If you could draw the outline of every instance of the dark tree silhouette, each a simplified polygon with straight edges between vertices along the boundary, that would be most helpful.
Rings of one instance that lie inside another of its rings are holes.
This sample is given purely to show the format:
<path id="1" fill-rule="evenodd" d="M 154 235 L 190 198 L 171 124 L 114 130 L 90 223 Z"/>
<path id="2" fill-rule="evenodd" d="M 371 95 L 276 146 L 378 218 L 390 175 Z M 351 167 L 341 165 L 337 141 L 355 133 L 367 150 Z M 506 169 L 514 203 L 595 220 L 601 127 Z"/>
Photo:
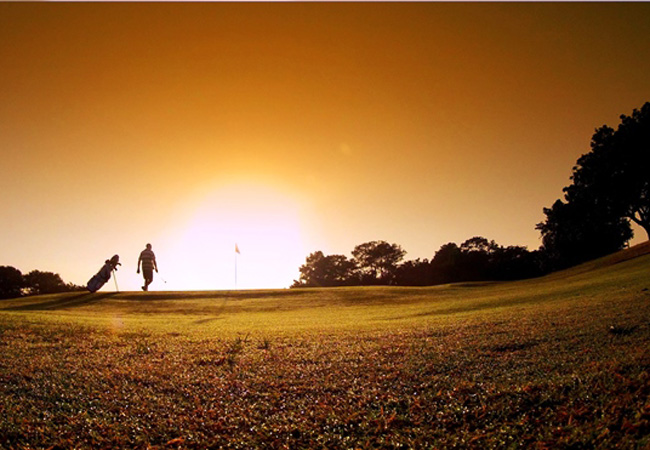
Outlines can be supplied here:
<path id="1" fill-rule="evenodd" d="M 537 229 L 541 231 L 543 243 L 541 249 L 545 257 L 549 270 L 558 270 L 609 254 L 622 249 L 632 236 L 632 231 L 628 221 L 616 214 L 613 214 L 611 209 L 606 207 L 600 207 L 596 201 L 580 200 L 574 199 L 574 201 L 565 203 L 560 200 L 556 201 L 552 208 L 543 208 L 547 220 L 537 225 Z"/>
<path id="2" fill-rule="evenodd" d="M 22 290 L 25 285 L 25 281 L 21 272 L 16 268 L 9 266 L 0 266 L 0 298 L 4 299 L 20 297 L 22 294 Z"/>
<path id="3" fill-rule="evenodd" d="M 301 266 L 299 270 L 301 274 L 299 281 L 294 281 L 293 287 L 336 286 L 351 284 L 354 274 L 355 264 L 342 255 L 331 255 L 325 256 L 320 250 L 309 255 L 306 259 L 305 264 Z"/>
<path id="4" fill-rule="evenodd" d="M 501 247 L 495 241 L 491 241 L 483 237 L 473 237 L 460 245 L 449 243 L 442 246 L 431 261 L 430 284 L 441 284 L 465 281 L 507 280 L 523 279 L 542 275 L 542 269 L 538 252 L 530 252 L 524 247 L 517 246 Z"/>
<path id="5" fill-rule="evenodd" d="M 587 200 L 598 201 L 599 207 L 609 209 L 612 214 L 631 220 L 644 228 L 649 239 L 650 237 L 650 101 L 639 110 L 634 110 L 631 116 L 620 115 L 621 123 L 616 130 L 607 126 L 597 129 L 592 138 L 591 146 L 592 150 L 579 158 L 572 174 L 572 185 L 564 189 L 568 202 Z"/>
<path id="6" fill-rule="evenodd" d="M 362 284 L 389 284 L 394 281 L 398 264 L 402 260 L 406 253 L 398 244 L 390 244 L 385 241 L 372 241 L 363 244 L 357 245 L 352 252 L 356 266 L 360 273 Z"/>
<path id="7" fill-rule="evenodd" d="M 630 220 L 643 227 L 650 239 L 650 103 L 646 103 L 640 110 L 634 110 L 631 116 L 621 115 L 621 122 L 616 130 L 605 125 L 595 131 L 591 143 L 591 151 L 578 159 L 571 175 L 572 184 L 564 189 L 564 201 L 558 199 L 551 208 L 543 208 L 547 219 L 536 227 L 541 231 L 543 244 L 541 250 L 550 265 L 550 269 L 555 270 L 608 254 L 622 249 L 633 235 L 630 225 Z"/>
<path id="8" fill-rule="evenodd" d="M 71 290 L 70 286 L 64 283 L 59 275 L 51 272 L 45 272 L 34 270 L 24 276 L 25 282 L 25 286 L 29 294 L 35 295 L 44 294 L 64 292 Z"/>
<path id="9" fill-rule="evenodd" d="M 418 259 L 411 261 L 406 261 L 398 266 L 396 270 L 395 284 L 403 286 L 425 286 L 433 284 L 433 273 L 431 265 L 427 259 L 422 260 Z"/>
<path id="10" fill-rule="evenodd" d="M 457 244 L 453 243 L 447 243 L 440 247 L 432 259 L 431 263 L 433 275 L 432 276 L 432 284 L 441 284 L 459 281 L 461 278 L 459 270 L 460 261 L 462 256 L 461 251 Z"/>
<path id="11" fill-rule="evenodd" d="M 539 251 L 529 251 L 526 247 L 518 246 L 509 246 L 507 247 L 499 247 L 494 253 L 492 257 L 490 271 L 490 279 L 495 280 L 516 280 L 530 278 L 543 275 L 543 266 Z"/>
<path id="12" fill-rule="evenodd" d="M 483 237 L 478 236 L 469 239 L 462 243 L 460 247 L 461 252 L 466 253 L 480 253 L 489 255 L 497 250 L 498 246 L 495 241 L 490 241 Z"/>
<path id="13" fill-rule="evenodd" d="M 462 243 L 460 247 L 461 257 L 461 263 L 459 268 L 460 272 L 460 277 L 462 281 L 478 281 L 490 279 L 492 258 L 494 254 L 499 248 L 497 244 L 493 241 L 489 241 L 483 237 L 474 237 Z"/>

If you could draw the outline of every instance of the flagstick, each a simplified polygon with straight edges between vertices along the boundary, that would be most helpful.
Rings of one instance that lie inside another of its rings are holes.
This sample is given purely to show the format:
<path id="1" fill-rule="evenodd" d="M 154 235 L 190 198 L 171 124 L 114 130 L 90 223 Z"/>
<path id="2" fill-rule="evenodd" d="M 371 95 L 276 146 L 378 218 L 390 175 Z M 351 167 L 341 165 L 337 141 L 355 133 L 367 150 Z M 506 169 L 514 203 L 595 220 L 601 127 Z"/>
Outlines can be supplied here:
<path id="1" fill-rule="evenodd" d="M 235 252 L 235 290 L 237 290 L 237 270 L 238 254 L 239 253 Z"/>

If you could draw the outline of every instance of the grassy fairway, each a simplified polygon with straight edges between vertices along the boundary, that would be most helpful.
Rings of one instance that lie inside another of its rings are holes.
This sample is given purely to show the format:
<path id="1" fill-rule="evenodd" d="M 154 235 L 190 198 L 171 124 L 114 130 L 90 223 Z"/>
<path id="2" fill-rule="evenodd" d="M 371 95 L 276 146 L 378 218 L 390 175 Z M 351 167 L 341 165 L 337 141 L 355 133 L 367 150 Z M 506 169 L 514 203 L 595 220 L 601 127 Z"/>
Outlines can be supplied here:
<path id="1" fill-rule="evenodd" d="M 541 279 L 510 283 L 464 284 L 422 288 L 361 288 L 220 292 L 80 293 L 0 301 L 0 448 L 332 448 L 647 448 L 650 444 L 650 261 L 645 245 L 612 257 Z"/>

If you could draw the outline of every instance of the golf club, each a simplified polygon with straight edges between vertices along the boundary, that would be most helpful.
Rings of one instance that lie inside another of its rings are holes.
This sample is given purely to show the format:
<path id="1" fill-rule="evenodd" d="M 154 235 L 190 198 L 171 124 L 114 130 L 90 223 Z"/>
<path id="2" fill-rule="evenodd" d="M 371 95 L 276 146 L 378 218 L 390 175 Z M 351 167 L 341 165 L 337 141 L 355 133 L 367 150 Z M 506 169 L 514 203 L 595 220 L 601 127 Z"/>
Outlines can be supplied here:
<path id="1" fill-rule="evenodd" d="M 113 277 L 117 293 L 118 291 L 119 293 L 119 288 L 118 286 L 116 274 L 116 270 L 115 269 L 111 272 L 113 273 Z"/>

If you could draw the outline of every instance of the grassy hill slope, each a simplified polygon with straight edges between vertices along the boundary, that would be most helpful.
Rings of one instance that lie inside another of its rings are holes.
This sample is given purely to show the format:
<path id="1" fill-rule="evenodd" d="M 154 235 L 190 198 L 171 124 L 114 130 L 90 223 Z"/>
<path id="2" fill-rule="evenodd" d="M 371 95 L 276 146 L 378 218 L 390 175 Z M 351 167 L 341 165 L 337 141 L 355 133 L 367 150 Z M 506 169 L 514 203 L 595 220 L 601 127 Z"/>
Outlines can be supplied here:
<path id="1" fill-rule="evenodd" d="M 274 449 L 359 448 L 647 448 L 650 444 L 650 257 L 647 244 L 544 278 L 508 283 L 468 283 L 422 288 L 393 287 L 219 292 L 79 293 L 3 301 L 0 308 L 0 448 L 136 448 L 140 449 L 270 448 Z"/>

